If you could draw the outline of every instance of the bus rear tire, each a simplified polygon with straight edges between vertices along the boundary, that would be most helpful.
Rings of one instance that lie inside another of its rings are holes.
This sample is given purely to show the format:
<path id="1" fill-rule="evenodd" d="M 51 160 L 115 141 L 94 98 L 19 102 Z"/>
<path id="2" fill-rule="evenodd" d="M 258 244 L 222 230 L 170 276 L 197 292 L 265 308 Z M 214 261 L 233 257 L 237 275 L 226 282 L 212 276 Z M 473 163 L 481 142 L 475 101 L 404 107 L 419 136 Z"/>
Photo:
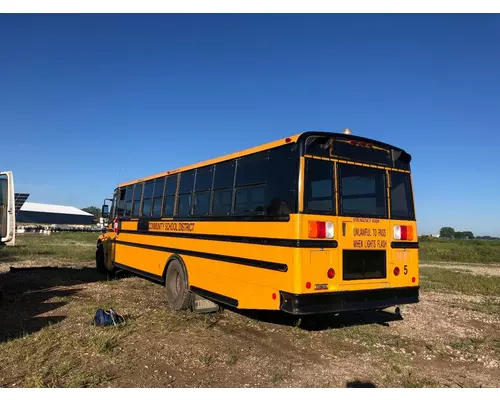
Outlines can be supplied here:
<path id="1" fill-rule="evenodd" d="M 189 308 L 191 304 L 191 294 L 188 289 L 187 284 L 187 273 L 184 267 L 178 260 L 174 259 L 169 263 L 165 281 L 166 293 L 167 301 L 172 310 L 176 311 L 185 310 Z"/>

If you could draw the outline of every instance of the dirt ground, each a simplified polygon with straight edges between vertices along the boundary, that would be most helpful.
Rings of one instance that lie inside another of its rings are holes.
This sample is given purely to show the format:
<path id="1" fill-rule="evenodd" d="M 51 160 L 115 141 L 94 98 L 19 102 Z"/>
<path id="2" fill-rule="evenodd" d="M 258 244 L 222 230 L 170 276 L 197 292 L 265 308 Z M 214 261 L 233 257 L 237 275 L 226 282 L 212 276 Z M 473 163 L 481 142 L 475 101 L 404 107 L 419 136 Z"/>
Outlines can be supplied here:
<path id="1" fill-rule="evenodd" d="M 0 284 L 3 288 L 4 298 L 0 307 L 0 386 L 7 387 L 108 387 L 357 387 L 500 387 L 500 297 L 425 289 L 425 268 L 443 268 L 458 274 L 457 270 L 493 277 L 499 275 L 500 265 L 480 265 L 435 264 L 421 266 L 423 287 L 419 304 L 403 306 L 403 319 L 381 312 L 357 312 L 299 321 L 276 312 L 248 312 L 228 310 L 212 315 L 202 315 L 189 312 L 174 313 L 166 306 L 163 286 L 135 277 L 125 277 L 107 281 L 95 271 L 92 265 L 38 267 L 29 262 L 1 263 Z M 114 308 L 126 316 L 126 325 L 101 329 L 92 325 L 92 317 L 98 307 Z"/>

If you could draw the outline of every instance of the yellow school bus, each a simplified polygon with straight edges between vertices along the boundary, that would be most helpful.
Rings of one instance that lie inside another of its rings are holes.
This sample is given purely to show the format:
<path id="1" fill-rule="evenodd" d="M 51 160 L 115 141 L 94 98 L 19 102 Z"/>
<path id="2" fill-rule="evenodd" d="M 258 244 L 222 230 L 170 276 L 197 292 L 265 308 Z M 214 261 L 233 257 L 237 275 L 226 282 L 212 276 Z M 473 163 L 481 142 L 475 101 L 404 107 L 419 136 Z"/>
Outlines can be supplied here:
<path id="1" fill-rule="evenodd" d="M 296 315 L 340 312 L 349 310 L 378 309 L 419 302 L 418 240 L 410 168 L 411 155 L 400 148 L 374 140 L 343 133 L 305 132 L 300 134 L 218 158 L 121 184 L 116 189 L 110 206 L 103 205 L 103 215 L 108 217 L 109 225 L 97 241 L 96 268 L 105 273 L 126 270 L 164 285 L 168 303 L 173 310 L 192 308 L 195 299 L 240 309 L 280 310 Z"/>

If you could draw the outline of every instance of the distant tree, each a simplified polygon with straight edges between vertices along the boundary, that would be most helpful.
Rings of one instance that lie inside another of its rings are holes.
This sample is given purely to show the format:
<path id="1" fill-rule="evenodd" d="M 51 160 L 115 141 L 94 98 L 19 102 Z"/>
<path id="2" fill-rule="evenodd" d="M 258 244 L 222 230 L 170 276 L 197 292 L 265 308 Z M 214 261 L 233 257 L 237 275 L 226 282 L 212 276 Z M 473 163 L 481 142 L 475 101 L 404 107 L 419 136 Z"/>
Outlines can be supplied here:
<path id="1" fill-rule="evenodd" d="M 474 236 L 472 232 L 468 231 L 455 231 L 453 237 L 456 239 L 474 239 Z"/>
<path id="2" fill-rule="evenodd" d="M 440 237 L 445 238 L 454 238 L 455 232 L 454 228 L 448 227 L 442 227 L 440 230 Z"/>
<path id="3" fill-rule="evenodd" d="M 500 238 L 496 237 L 488 236 L 479 236 L 475 237 L 476 239 L 483 240 L 500 240 Z"/>
<path id="4" fill-rule="evenodd" d="M 470 231 L 466 231 L 462 233 L 464 234 L 466 239 L 474 239 L 474 234 Z"/>
<path id="5" fill-rule="evenodd" d="M 82 208 L 82 210 L 91 214 L 96 218 L 100 218 L 101 216 L 101 209 L 97 207 L 93 206 L 89 206 L 89 207 Z"/>

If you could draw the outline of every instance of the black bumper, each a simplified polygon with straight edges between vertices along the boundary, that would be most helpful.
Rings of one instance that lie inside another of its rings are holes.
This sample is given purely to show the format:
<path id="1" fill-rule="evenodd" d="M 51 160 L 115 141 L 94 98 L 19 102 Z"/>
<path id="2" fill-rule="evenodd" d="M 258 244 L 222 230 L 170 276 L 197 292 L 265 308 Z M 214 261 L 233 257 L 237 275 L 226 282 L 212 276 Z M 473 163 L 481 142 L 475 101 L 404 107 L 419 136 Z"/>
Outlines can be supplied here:
<path id="1" fill-rule="evenodd" d="M 281 296 L 281 302 L 280 307 L 282 311 L 296 315 L 331 313 L 346 311 L 369 309 L 378 309 L 398 305 L 417 303 L 419 302 L 419 287 L 406 287 L 400 288 L 379 289 L 358 291 L 347 291 L 328 293 L 300 294 L 295 294 L 284 292 L 280 292 Z"/>

